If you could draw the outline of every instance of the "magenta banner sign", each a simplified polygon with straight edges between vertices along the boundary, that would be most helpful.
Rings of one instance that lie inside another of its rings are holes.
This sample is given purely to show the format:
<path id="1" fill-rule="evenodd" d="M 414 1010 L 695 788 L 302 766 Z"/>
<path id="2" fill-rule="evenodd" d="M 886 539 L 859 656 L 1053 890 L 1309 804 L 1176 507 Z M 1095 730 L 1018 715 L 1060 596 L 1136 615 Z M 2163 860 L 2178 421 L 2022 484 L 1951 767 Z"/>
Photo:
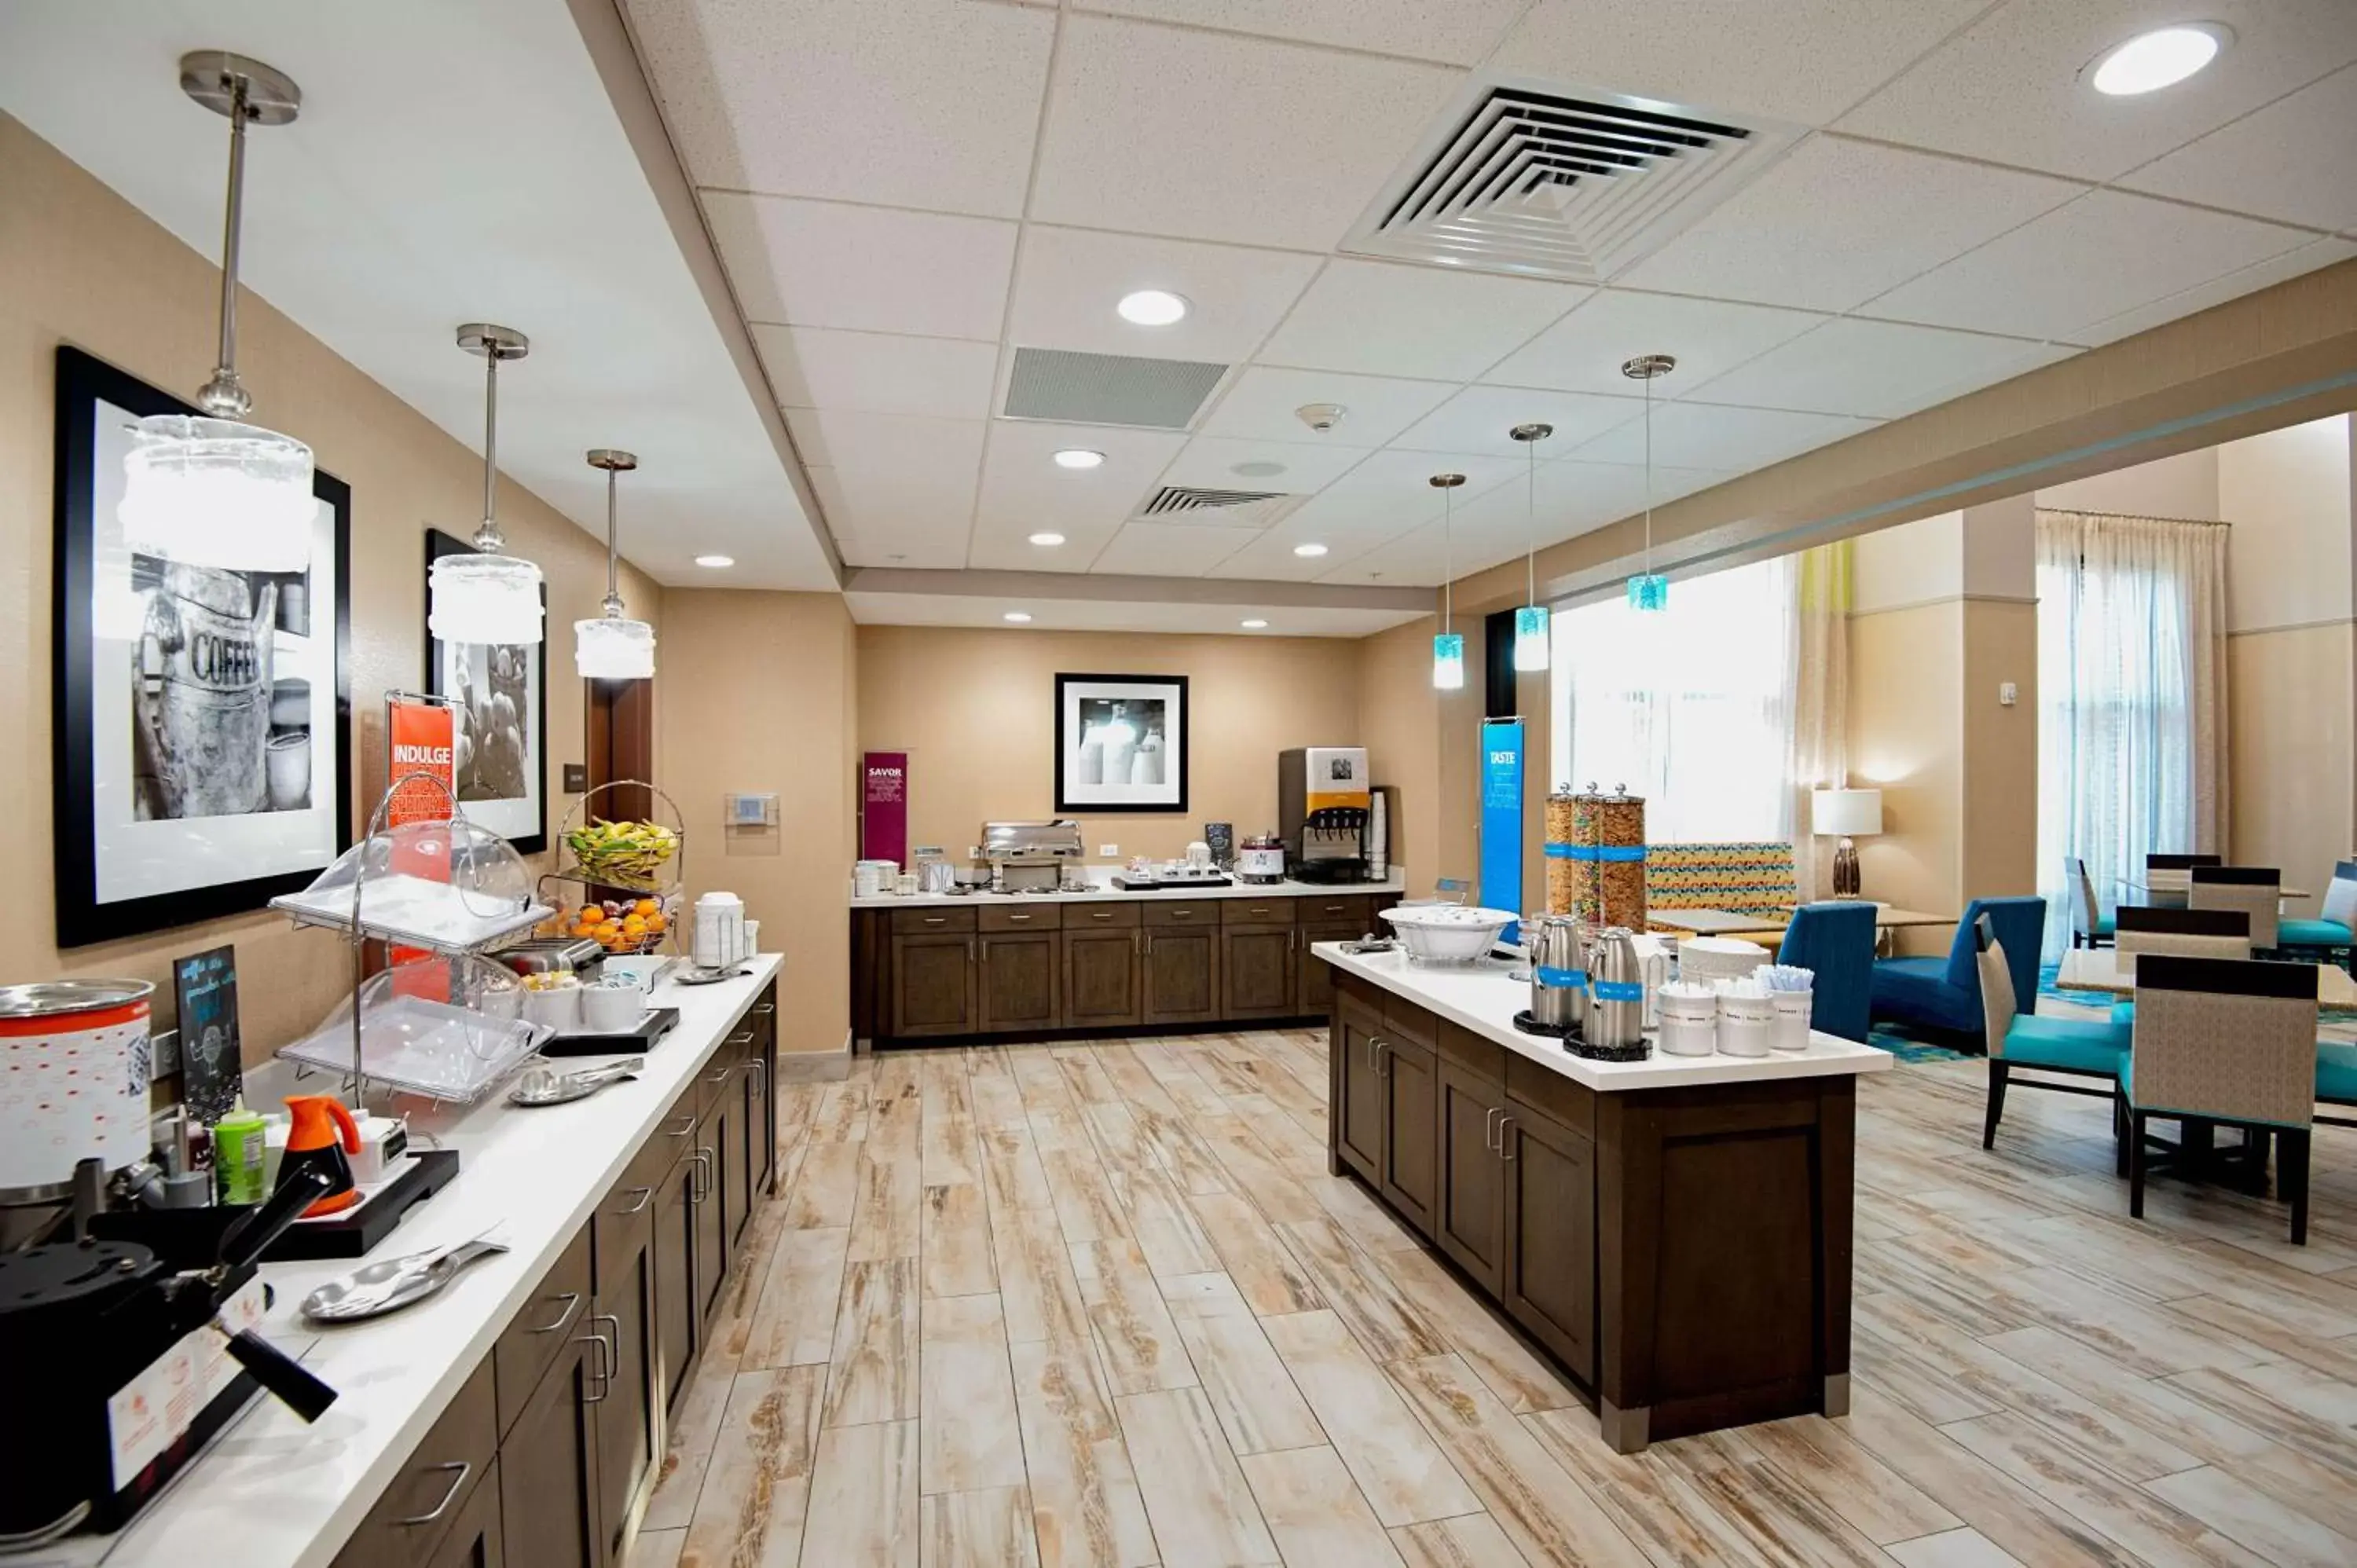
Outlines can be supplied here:
<path id="1" fill-rule="evenodd" d="M 900 752 L 870 752 L 864 754 L 860 844 L 859 854 L 862 859 L 888 860 L 905 866 L 907 863 L 908 832 L 908 755 Z"/>

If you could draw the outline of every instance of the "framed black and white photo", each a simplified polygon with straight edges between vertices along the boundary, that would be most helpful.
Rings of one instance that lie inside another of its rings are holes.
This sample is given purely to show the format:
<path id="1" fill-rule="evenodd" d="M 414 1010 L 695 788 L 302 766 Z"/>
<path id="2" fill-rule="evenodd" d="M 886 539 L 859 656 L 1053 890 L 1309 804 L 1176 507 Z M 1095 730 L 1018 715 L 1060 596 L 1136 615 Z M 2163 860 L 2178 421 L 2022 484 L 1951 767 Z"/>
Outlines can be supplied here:
<path id="1" fill-rule="evenodd" d="M 1056 677 L 1055 809 L 1058 814 L 1182 812 L 1188 809 L 1188 681 L 1186 677 L 1060 673 Z"/>
<path id="2" fill-rule="evenodd" d="M 261 908 L 274 896 L 300 889 L 350 844 L 349 486 L 315 470 L 316 517 L 310 561 L 302 573 L 232 572 L 189 566 L 131 552 L 117 519 L 132 424 L 148 414 L 197 413 L 178 399 L 72 348 L 58 349 L 53 726 L 57 941 L 69 948 Z"/>
<path id="3" fill-rule="evenodd" d="M 510 840 L 520 854 L 537 854 L 546 846 L 545 643 L 499 645 L 445 642 L 427 629 L 425 691 L 453 700 L 456 792 L 469 822 Z M 435 562 L 446 555 L 472 553 L 473 545 L 444 532 L 427 531 L 425 565 L 429 577 Z M 545 611 L 546 586 L 540 589 Z"/>

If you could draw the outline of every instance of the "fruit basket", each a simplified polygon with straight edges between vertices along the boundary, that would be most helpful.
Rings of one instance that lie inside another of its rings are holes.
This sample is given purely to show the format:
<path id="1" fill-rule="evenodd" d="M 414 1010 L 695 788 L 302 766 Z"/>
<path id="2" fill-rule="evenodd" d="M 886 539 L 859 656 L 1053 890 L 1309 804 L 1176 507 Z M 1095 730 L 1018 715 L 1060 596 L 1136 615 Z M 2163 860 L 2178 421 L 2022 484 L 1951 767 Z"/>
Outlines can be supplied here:
<path id="1" fill-rule="evenodd" d="M 666 869 L 676 854 L 681 838 L 675 830 L 651 821 L 620 822 L 596 819 L 565 833 L 565 843 L 576 865 L 603 886 L 651 890 L 672 884 Z"/>
<path id="2" fill-rule="evenodd" d="M 624 780 L 602 785 L 586 793 L 566 815 L 556 840 L 562 846 L 557 869 L 540 879 L 540 902 L 554 910 L 535 926 L 536 936 L 597 940 L 609 955 L 642 954 L 662 950 L 679 929 L 684 903 L 685 837 L 677 806 L 664 791 L 640 780 Z"/>
<path id="3" fill-rule="evenodd" d="M 577 907 L 559 902 L 555 913 L 534 929 L 536 937 L 573 938 L 597 940 L 609 955 L 640 954 L 659 950 L 666 940 L 677 912 L 678 896 L 647 896 L 631 898 L 585 898 Z"/>

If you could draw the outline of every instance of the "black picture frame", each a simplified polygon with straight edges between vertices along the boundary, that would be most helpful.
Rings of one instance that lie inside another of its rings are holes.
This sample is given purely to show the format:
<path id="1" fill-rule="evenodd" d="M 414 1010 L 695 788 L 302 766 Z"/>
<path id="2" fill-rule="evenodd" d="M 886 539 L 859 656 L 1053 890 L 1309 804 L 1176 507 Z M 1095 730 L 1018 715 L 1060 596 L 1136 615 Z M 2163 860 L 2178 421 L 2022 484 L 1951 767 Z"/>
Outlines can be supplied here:
<path id="1" fill-rule="evenodd" d="M 541 854 L 547 846 L 548 820 L 547 736 L 547 704 L 548 693 L 547 641 L 545 634 L 535 649 L 534 691 L 528 750 L 529 776 L 537 781 L 536 810 L 537 826 L 528 833 L 502 833 L 520 854 Z M 439 530 L 428 529 L 425 542 L 425 565 L 429 584 L 434 563 L 448 555 L 476 553 L 473 544 Z M 447 697 L 443 678 L 444 646 L 426 625 L 424 629 L 425 693 Z M 548 590 L 544 580 L 540 589 L 544 626 Z M 494 831 L 501 831 L 497 823 L 485 822 Z M 430 585 L 426 601 L 430 617 Z"/>
<path id="2" fill-rule="evenodd" d="M 109 404 L 140 417 L 199 411 L 129 373 L 70 345 L 57 349 L 52 575 L 52 718 L 55 925 L 59 948 L 75 948 L 263 908 L 274 897 L 300 890 L 352 843 L 350 610 L 351 492 L 347 483 L 315 467 L 314 495 L 332 511 L 334 545 L 333 847 L 319 867 L 102 901 L 99 898 L 95 770 L 91 755 L 94 726 L 95 492 L 99 405 Z"/>
<path id="3" fill-rule="evenodd" d="M 1157 675 L 1060 672 L 1055 676 L 1051 734 L 1053 738 L 1055 812 L 1058 816 L 1180 814 L 1189 811 L 1189 751 L 1191 741 L 1189 678 L 1182 675 Z M 1103 688 L 1088 695 L 1119 700 L 1127 687 L 1136 700 L 1164 703 L 1175 714 L 1176 744 L 1168 748 L 1176 757 L 1174 792 L 1159 800 L 1113 799 L 1087 792 L 1091 786 L 1071 777 L 1071 762 L 1081 746 L 1081 737 L 1070 732 L 1078 695 L 1073 687 Z"/>

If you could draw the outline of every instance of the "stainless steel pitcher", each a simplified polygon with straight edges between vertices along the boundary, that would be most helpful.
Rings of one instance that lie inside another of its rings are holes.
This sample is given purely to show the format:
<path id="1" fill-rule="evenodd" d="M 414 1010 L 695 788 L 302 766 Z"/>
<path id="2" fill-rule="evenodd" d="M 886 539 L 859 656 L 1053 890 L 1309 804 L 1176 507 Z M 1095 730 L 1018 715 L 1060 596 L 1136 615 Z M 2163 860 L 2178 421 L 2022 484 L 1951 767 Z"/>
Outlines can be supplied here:
<path id="1" fill-rule="evenodd" d="M 1530 1012 L 1534 1021 L 1545 1028 L 1566 1031 L 1582 1026 L 1587 1004 L 1584 929 L 1579 921 L 1571 916 L 1534 916 L 1524 918 L 1523 931 L 1531 964 L 1532 985 Z"/>
<path id="2" fill-rule="evenodd" d="M 1643 969 L 1630 929 L 1614 926 L 1598 933 L 1589 950 L 1587 999 L 1583 1033 L 1587 1046 L 1598 1050 L 1630 1049 L 1641 1045 L 1645 991 Z"/>

